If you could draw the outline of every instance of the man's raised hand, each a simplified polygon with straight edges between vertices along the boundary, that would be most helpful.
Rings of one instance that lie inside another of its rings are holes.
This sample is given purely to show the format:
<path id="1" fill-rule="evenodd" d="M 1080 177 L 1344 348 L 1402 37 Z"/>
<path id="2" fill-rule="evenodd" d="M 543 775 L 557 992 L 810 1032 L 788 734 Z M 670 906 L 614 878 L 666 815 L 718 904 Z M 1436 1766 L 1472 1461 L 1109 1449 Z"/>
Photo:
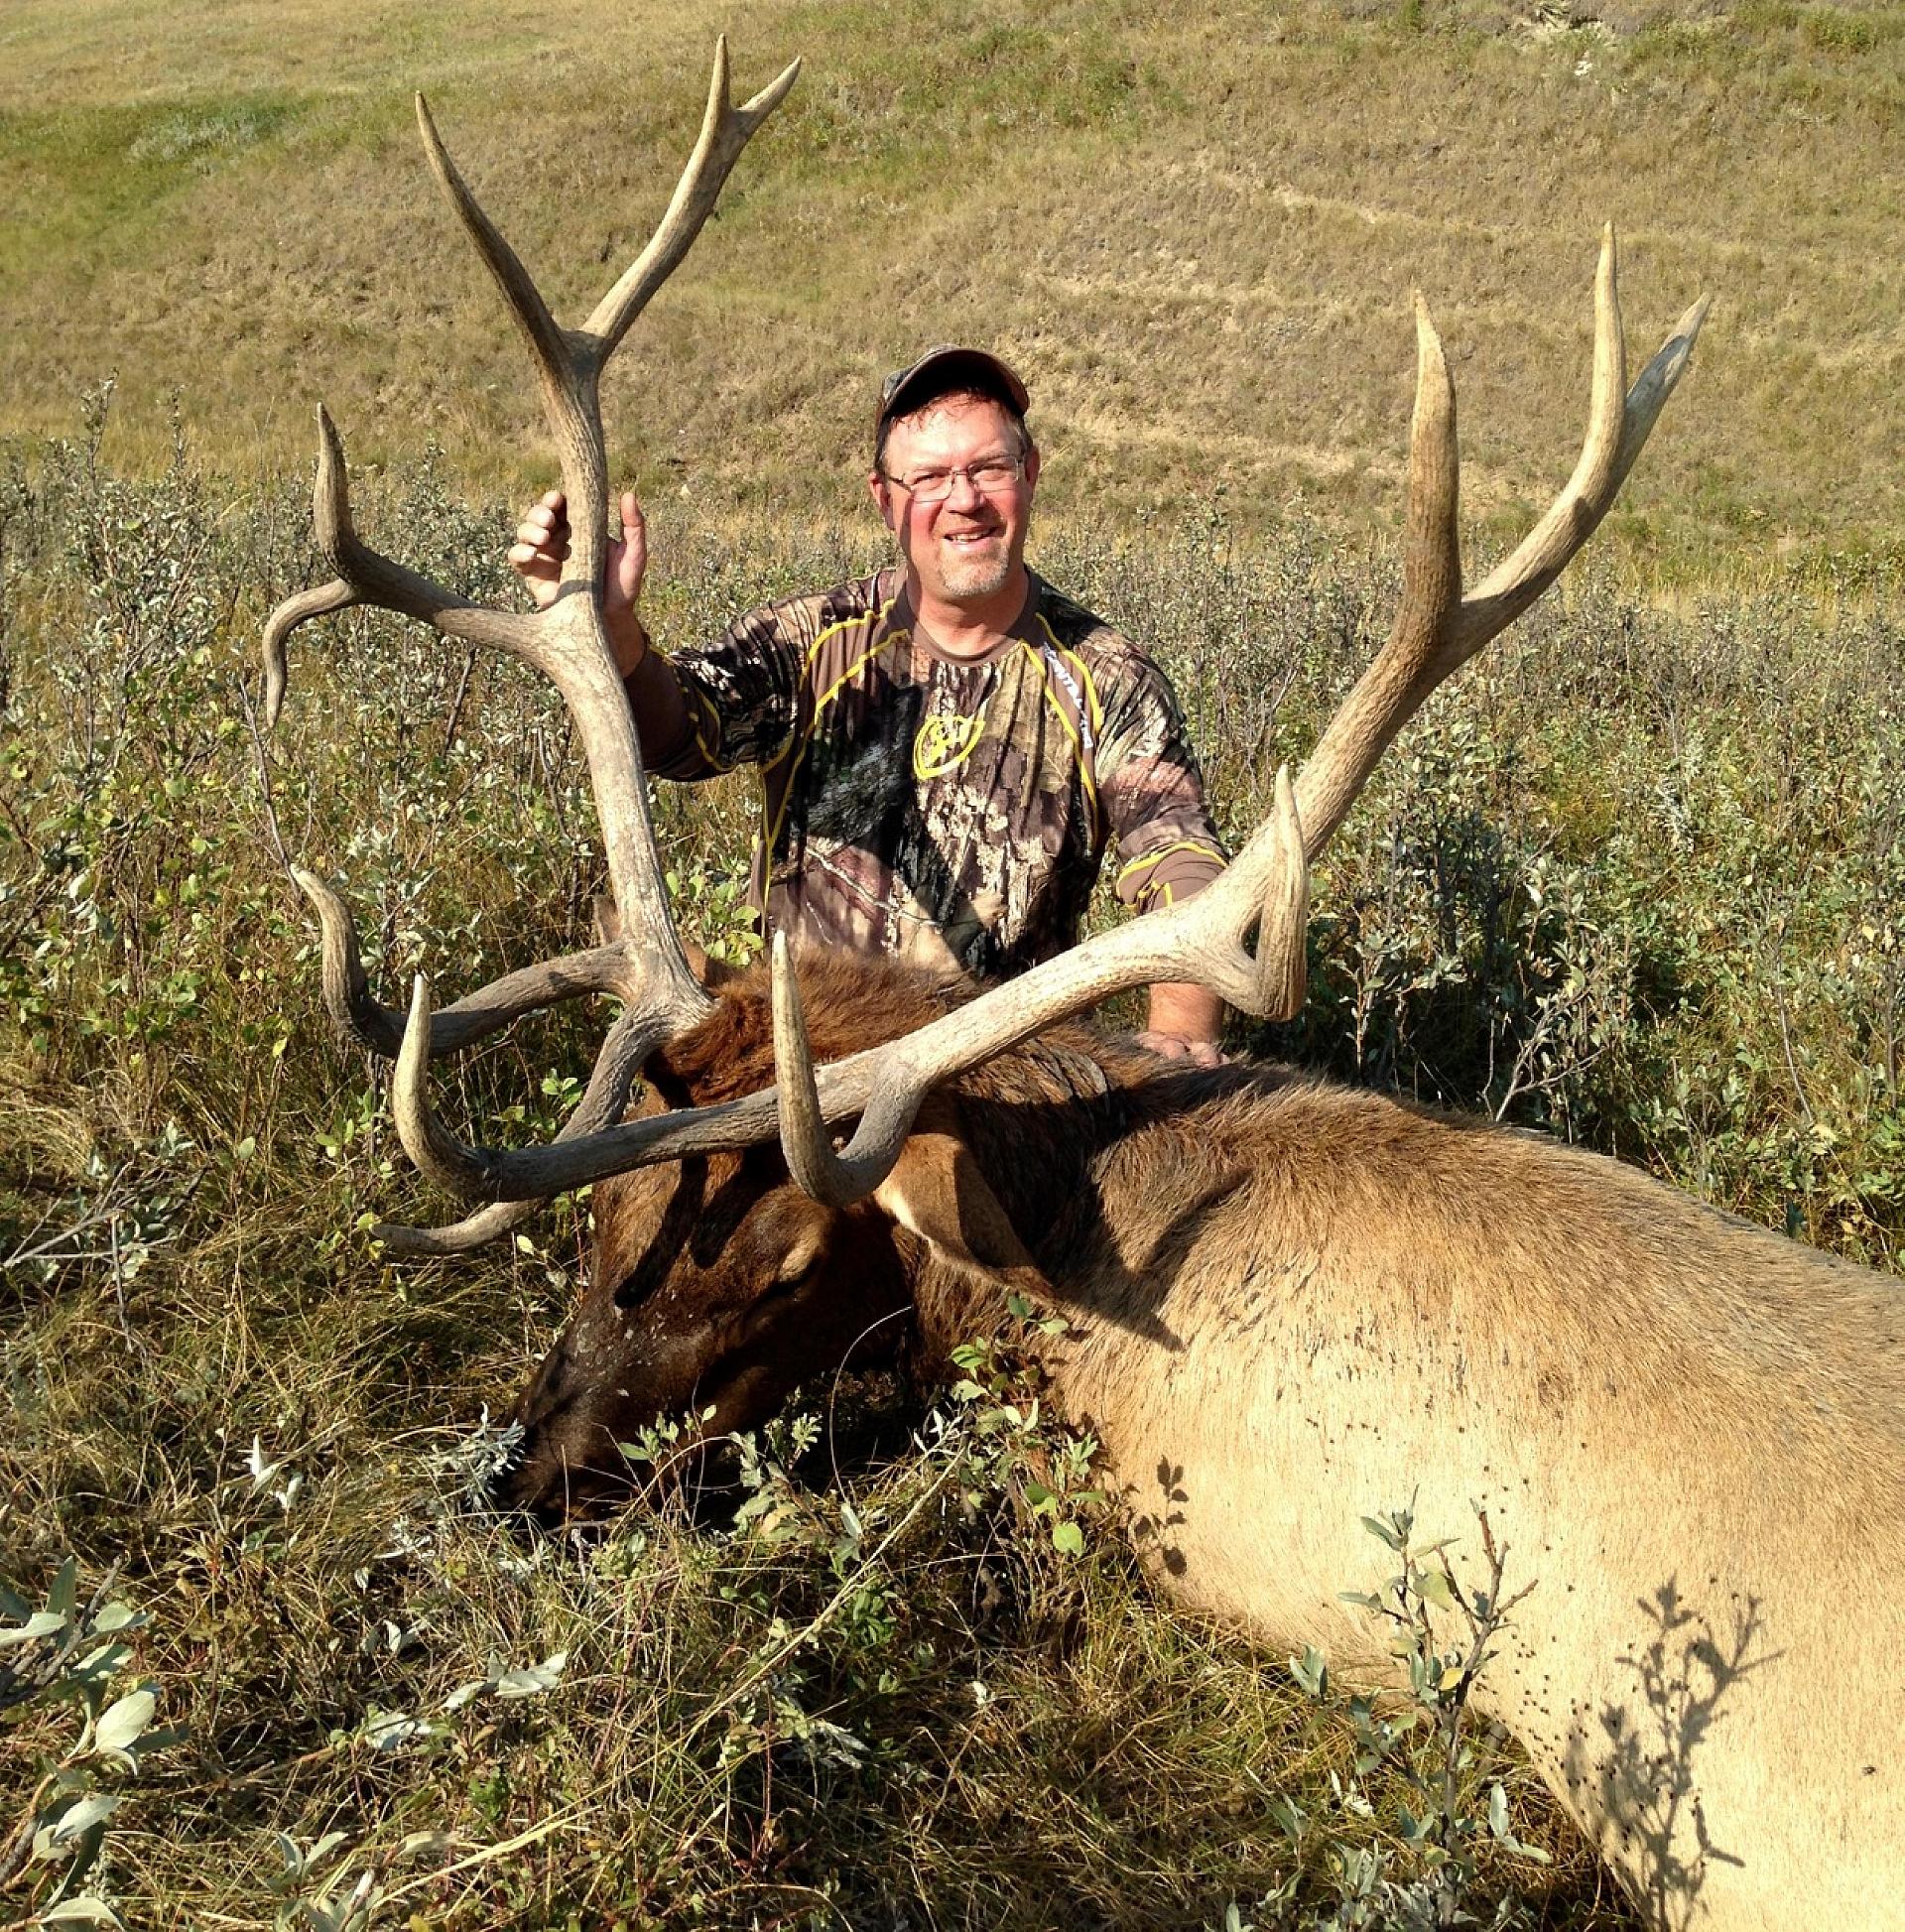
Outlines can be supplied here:
<path id="1" fill-rule="evenodd" d="M 565 494 L 553 489 L 525 511 L 516 531 L 516 540 L 507 553 L 507 560 L 525 583 L 539 608 L 545 608 L 554 600 L 571 544 Z"/>
<path id="2" fill-rule="evenodd" d="M 626 676 L 640 660 L 648 642 L 636 611 L 647 564 L 645 520 L 634 492 L 625 490 L 618 499 L 623 535 L 610 538 L 604 569 L 604 616 L 620 669 Z M 516 531 L 516 540 L 507 553 L 508 561 L 525 583 L 540 609 L 555 601 L 572 542 L 565 493 L 553 489 L 525 511 Z"/>

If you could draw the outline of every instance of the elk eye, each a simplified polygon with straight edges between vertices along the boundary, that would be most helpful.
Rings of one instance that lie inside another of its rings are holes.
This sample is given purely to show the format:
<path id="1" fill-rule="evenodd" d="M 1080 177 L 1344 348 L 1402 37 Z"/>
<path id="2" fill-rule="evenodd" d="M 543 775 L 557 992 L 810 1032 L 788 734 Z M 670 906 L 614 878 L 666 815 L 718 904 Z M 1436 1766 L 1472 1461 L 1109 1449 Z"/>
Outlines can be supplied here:
<path id="1" fill-rule="evenodd" d="M 777 1278 L 769 1282 L 755 1298 L 752 1312 L 759 1314 L 779 1304 L 792 1299 L 805 1282 L 805 1274 L 789 1278 Z"/>
<path id="2" fill-rule="evenodd" d="M 755 1298 L 754 1313 L 762 1314 L 794 1299 L 812 1278 L 813 1270 L 811 1266 L 791 1275 L 777 1274 Z"/>
<path id="3" fill-rule="evenodd" d="M 813 1277 L 821 1257 L 821 1242 L 802 1238 L 773 1258 L 764 1281 L 758 1273 L 754 1278 L 757 1284 L 745 1306 L 743 1320 L 750 1323 L 773 1318 L 799 1297 Z"/>

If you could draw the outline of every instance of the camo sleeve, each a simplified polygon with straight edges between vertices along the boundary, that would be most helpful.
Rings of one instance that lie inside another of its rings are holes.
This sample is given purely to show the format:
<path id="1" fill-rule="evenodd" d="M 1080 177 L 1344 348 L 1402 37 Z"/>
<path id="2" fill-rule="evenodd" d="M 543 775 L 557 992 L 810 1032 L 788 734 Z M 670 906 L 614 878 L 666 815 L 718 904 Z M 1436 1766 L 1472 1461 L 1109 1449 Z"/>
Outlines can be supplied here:
<path id="1" fill-rule="evenodd" d="M 1228 857 L 1209 817 L 1200 765 L 1189 739 L 1175 692 L 1162 671 L 1133 650 L 1101 692 L 1104 708 L 1097 754 L 1099 803 L 1118 847 L 1117 895 L 1141 912 L 1202 890 L 1222 871 Z"/>
<path id="2" fill-rule="evenodd" d="M 666 655 L 653 645 L 625 683 L 647 768 L 657 776 L 678 781 L 702 780 L 744 763 L 769 762 L 787 741 L 795 728 L 804 661 L 800 601 L 796 600 L 746 613 L 712 642 Z"/>

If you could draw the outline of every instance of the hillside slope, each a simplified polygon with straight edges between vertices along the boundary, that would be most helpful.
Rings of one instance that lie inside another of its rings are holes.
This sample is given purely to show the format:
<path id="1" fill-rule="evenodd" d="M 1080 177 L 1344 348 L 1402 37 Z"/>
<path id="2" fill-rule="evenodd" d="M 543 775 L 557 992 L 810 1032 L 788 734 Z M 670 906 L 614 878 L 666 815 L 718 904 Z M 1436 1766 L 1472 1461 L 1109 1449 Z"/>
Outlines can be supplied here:
<path id="1" fill-rule="evenodd" d="M 1449 339 L 1462 392 L 1470 510 L 1508 522 L 1564 474 L 1581 428 L 1594 242 L 1604 219 L 1621 228 L 1629 337 L 1643 356 L 1701 288 L 1716 298 L 1694 380 L 1629 491 L 1622 530 L 1721 564 L 1891 554 L 1900 544 L 1905 353 L 1898 126 L 1905 123 L 1905 8 L 1625 6 L 1527 13 L 1477 0 L 1234 9 L 1209 0 L 999 5 L 963 22 L 918 0 L 740 0 L 722 16 L 746 91 L 799 53 L 808 68 L 791 101 L 743 161 L 719 215 L 634 340 L 610 387 L 615 434 L 633 471 L 710 515 L 766 506 L 826 517 L 853 507 L 875 375 L 930 339 L 980 336 L 1020 361 L 1033 387 L 1055 507 L 1121 515 L 1212 497 L 1251 520 L 1303 493 L 1333 518 L 1392 517 L 1412 366 L 1408 291 L 1420 284 Z M 647 233 L 692 138 L 713 33 L 704 10 L 676 0 L 643 10 L 400 0 L 367 13 L 324 0 L 189 9 L 175 0 L 16 0 L 1 38 L 0 431 L 69 431 L 76 391 L 116 371 L 122 457 L 156 460 L 177 404 L 201 453 L 235 471 L 305 463 L 313 404 L 327 399 L 359 459 L 402 456 L 434 439 L 469 482 L 517 490 L 549 467 L 515 344 L 418 155 L 407 95 L 426 88 L 453 153 L 559 305 L 588 302 Z"/>

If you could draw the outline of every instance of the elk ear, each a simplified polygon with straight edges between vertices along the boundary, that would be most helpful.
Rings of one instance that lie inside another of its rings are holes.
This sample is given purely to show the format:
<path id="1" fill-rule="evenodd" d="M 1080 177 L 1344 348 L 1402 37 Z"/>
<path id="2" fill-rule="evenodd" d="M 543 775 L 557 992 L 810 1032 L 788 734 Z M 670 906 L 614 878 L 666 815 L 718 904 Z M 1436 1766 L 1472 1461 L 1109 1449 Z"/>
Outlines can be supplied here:
<path id="1" fill-rule="evenodd" d="M 966 1144 L 951 1120 L 924 1114 L 888 1177 L 875 1192 L 874 1202 L 895 1222 L 924 1243 L 935 1257 L 995 1283 L 1049 1299 L 1053 1290 L 1017 1232 Z"/>

